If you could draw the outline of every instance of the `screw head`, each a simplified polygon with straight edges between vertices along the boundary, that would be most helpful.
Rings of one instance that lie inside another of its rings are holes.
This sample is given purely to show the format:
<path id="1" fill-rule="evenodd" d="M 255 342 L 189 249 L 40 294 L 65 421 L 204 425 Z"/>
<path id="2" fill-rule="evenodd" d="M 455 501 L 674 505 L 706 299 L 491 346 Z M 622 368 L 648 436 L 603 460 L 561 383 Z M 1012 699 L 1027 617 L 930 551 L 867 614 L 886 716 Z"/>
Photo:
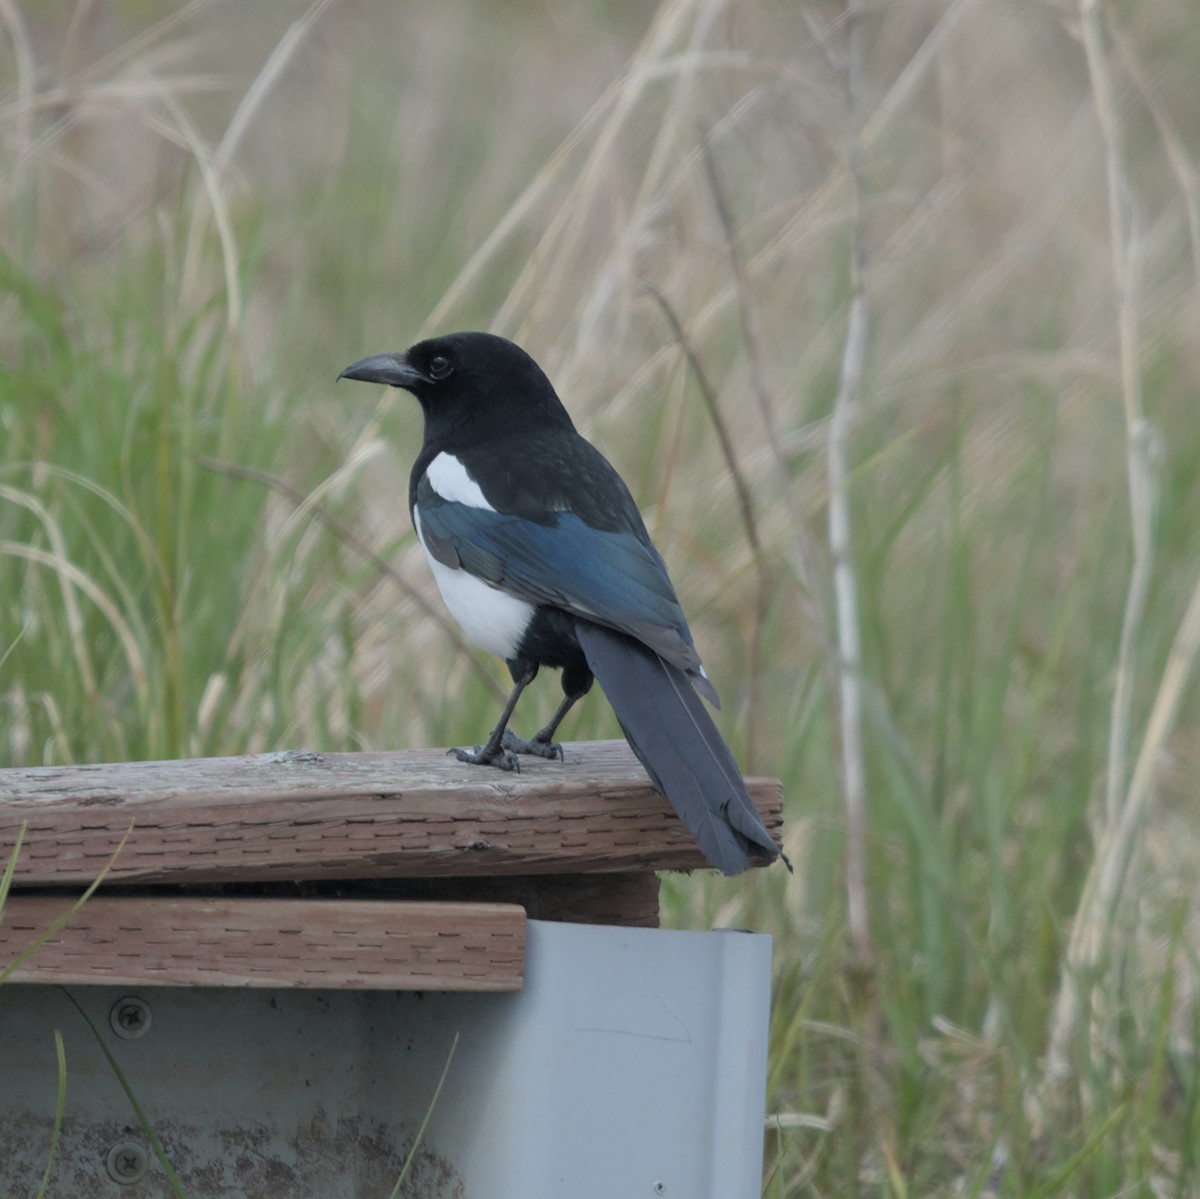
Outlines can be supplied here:
<path id="1" fill-rule="evenodd" d="M 107 1171 L 113 1180 L 122 1185 L 131 1185 L 141 1180 L 146 1174 L 149 1163 L 148 1155 L 142 1146 L 134 1142 L 119 1142 L 110 1149 L 106 1161 Z"/>
<path id="2" fill-rule="evenodd" d="M 117 1000 L 110 1010 L 110 1024 L 114 1032 L 124 1039 L 136 1039 L 142 1037 L 149 1030 L 152 1019 L 152 1013 L 145 1001 L 135 996 L 128 996 Z"/>
<path id="3" fill-rule="evenodd" d="M 655 1196 L 665 1194 L 666 1189 L 665 1184 L 661 1181 L 656 1181 L 653 1185 L 652 1189 Z"/>

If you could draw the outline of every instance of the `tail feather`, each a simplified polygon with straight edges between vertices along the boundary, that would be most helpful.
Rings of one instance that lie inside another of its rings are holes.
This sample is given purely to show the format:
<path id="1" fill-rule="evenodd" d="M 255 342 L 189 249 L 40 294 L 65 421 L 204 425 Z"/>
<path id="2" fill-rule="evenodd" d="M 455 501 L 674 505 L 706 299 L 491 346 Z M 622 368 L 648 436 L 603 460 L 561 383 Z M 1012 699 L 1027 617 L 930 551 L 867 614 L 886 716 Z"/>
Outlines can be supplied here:
<path id="1" fill-rule="evenodd" d="M 613 708 L 629 744 L 646 769 L 656 789 L 665 795 L 694 836 L 706 858 L 726 875 L 740 874 L 758 860 L 772 861 L 782 854 L 755 810 L 734 759 L 686 674 L 635 639 L 589 622 L 579 621 L 575 627 L 583 653 Z"/>

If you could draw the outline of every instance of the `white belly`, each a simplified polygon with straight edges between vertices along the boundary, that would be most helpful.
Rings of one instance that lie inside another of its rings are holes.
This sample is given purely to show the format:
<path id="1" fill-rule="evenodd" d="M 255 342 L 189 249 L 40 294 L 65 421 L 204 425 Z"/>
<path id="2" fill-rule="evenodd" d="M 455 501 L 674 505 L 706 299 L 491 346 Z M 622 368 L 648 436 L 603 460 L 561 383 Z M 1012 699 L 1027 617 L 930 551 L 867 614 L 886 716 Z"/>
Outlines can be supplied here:
<path id="1" fill-rule="evenodd" d="M 492 587 L 464 570 L 451 568 L 436 560 L 426 549 L 418 512 L 414 512 L 414 521 L 417 534 L 445 604 L 468 638 L 483 649 L 507 659 L 514 657 L 521 638 L 535 610 L 533 605 Z"/>

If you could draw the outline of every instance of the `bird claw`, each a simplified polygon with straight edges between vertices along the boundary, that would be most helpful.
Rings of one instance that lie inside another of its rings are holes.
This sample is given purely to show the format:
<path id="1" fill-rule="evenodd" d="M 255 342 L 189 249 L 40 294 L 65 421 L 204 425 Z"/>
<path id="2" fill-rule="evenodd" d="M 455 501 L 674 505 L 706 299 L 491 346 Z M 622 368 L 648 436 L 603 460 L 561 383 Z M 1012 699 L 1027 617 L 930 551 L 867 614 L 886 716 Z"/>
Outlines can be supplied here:
<path id="1" fill-rule="evenodd" d="M 563 749 L 560 743 L 541 738 L 537 735 L 528 740 L 520 737 L 506 729 L 502 741 L 503 748 L 516 754 L 523 754 L 537 756 L 547 760 L 555 760 L 564 761 Z"/>
<path id="2" fill-rule="evenodd" d="M 516 755 L 503 746 L 490 751 L 488 747 L 475 746 L 473 750 L 455 749 L 450 751 L 458 760 L 469 764 L 490 766 L 509 772 L 520 772 L 520 764 Z"/>

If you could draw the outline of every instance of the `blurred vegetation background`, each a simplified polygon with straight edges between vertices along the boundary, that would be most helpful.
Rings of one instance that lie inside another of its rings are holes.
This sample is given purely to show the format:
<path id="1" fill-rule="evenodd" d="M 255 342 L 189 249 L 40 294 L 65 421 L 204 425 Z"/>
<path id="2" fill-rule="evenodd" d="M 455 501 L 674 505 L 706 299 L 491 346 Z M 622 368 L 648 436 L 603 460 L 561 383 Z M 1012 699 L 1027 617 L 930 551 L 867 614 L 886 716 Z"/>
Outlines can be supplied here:
<path id="1" fill-rule="evenodd" d="M 438 331 L 486 327 L 521 341 L 547 369 L 576 420 L 629 480 L 667 561 L 725 705 L 721 722 L 746 769 L 784 779 L 794 876 L 669 879 L 663 894 L 669 924 L 753 926 L 776 937 L 766 1195 L 1197 1195 L 1200 1158 L 1196 775 L 1200 754 L 1192 670 L 1200 638 L 1200 174 L 1200 20 L 1183 0 L 1007 5 L 938 0 L 873 5 L 773 0 L 482 3 L 0 0 L 0 765 L 244 753 L 298 745 L 328 750 L 471 743 L 491 724 L 503 666 L 454 644 L 407 520 L 405 490 L 421 419 L 407 397 L 333 386 L 342 365 Z M 618 735 L 598 697 L 563 729 L 573 739 Z M 537 728 L 559 694 L 548 680 L 523 700 L 518 726 Z"/>

